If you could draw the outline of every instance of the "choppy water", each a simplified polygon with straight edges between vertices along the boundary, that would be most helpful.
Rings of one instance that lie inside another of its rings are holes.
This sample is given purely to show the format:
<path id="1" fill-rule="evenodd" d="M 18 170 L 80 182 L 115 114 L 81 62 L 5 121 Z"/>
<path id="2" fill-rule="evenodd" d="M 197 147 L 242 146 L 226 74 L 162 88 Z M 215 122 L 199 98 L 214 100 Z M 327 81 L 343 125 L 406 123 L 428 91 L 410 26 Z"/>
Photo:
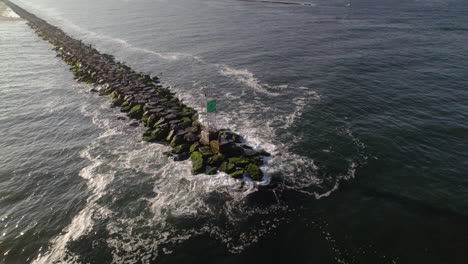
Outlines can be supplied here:
<path id="1" fill-rule="evenodd" d="M 189 162 L 172 162 L 161 154 L 167 147 L 140 141 L 143 127 L 133 128 L 118 110 L 109 108 L 107 99 L 88 92 L 91 86 L 76 83 L 64 63 L 22 22 L 0 22 L 0 242 L 0 263 L 400 263 L 464 263 L 467 259 L 468 216 L 467 107 L 468 4 L 464 1 L 435 0 L 405 1 L 299 1 L 312 6 L 298 6 L 229 0 L 85 1 L 18 0 L 14 2 L 101 50 L 114 55 L 137 70 L 159 76 L 188 103 L 201 109 L 200 89 L 208 90 L 220 101 L 219 126 L 227 126 L 243 134 L 252 144 L 264 147 L 274 154 L 265 168 L 269 178 L 258 185 L 250 183 L 243 187 L 225 175 L 191 175 Z"/>

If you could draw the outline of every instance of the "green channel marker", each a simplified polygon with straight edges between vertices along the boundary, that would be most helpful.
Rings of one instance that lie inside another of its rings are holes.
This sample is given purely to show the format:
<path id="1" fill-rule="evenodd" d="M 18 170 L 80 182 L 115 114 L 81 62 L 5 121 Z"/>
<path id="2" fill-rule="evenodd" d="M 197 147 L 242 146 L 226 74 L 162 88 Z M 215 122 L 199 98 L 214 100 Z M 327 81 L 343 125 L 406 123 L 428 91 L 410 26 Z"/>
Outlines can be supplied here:
<path id="1" fill-rule="evenodd" d="M 212 101 L 208 101 L 207 104 L 207 112 L 215 112 L 216 110 L 216 100 L 210 100 Z"/>

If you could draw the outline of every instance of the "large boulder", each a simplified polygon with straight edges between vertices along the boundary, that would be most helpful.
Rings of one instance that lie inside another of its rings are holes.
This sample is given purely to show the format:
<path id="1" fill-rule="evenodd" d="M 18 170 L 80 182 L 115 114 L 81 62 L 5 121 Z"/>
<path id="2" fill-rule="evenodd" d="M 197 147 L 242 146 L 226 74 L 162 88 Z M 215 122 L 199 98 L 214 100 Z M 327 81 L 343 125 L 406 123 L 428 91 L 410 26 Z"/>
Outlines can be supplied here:
<path id="1" fill-rule="evenodd" d="M 244 171 L 245 170 L 238 170 L 230 174 L 230 177 L 235 179 L 239 179 L 243 177 Z"/>
<path id="2" fill-rule="evenodd" d="M 217 154 L 208 158 L 207 163 L 210 166 L 217 166 L 221 165 L 221 163 L 225 160 L 225 156 L 222 154 Z"/>
<path id="3" fill-rule="evenodd" d="M 234 165 L 236 164 L 226 161 L 225 161 L 220 165 L 219 170 L 224 172 L 226 173 L 230 173 L 234 171 L 236 166 Z"/>
<path id="4" fill-rule="evenodd" d="M 205 168 L 206 166 L 203 159 L 203 155 L 200 152 L 196 151 L 191 154 L 190 158 L 192 162 L 192 174 L 197 175 L 195 174 L 199 174 L 205 172 Z"/>
<path id="5" fill-rule="evenodd" d="M 245 170 L 249 177 L 253 180 L 259 181 L 262 179 L 263 173 L 258 166 L 252 163 L 250 164 L 248 164 L 245 168 Z"/>
<path id="6" fill-rule="evenodd" d="M 142 105 L 134 105 L 136 106 L 132 107 L 128 114 L 128 115 L 130 118 L 141 119 L 143 112 Z"/>

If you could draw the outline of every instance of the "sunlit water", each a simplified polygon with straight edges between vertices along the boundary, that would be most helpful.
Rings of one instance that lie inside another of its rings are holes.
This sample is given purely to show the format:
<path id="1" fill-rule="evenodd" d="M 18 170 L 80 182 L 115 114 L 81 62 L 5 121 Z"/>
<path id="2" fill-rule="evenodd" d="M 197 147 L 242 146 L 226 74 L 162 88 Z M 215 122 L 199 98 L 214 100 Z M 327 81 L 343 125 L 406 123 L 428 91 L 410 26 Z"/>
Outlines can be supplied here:
<path id="1" fill-rule="evenodd" d="M 120 111 L 108 107 L 108 99 L 89 92 L 92 86 L 76 83 L 66 65 L 56 57 L 49 44 L 39 39 L 24 22 L 0 22 L 0 219 L 0 263 L 259 263 L 461 263 L 468 258 L 466 247 L 468 234 L 467 177 L 467 103 L 468 5 L 463 1 L 297 1 L 313 5 L 299 6 L 229 0 L 131 1 L 21 1 L 16 3 L 76 37 L 125 62 L 136 70 L 158 76 L 188 104 L 202 110 L 202 90 L 219 100 L 218 127 L 229 127 L 243 135 L 253 146 L 265 148 L 274 154 L 263 169 L 267 175 L 263 182 L 241 184 L 224 174 L 191 176 L 189 162 L 174 162 L 162 154 L 169 147 L 140 141 L 144 127 L 134 128 Z"/>

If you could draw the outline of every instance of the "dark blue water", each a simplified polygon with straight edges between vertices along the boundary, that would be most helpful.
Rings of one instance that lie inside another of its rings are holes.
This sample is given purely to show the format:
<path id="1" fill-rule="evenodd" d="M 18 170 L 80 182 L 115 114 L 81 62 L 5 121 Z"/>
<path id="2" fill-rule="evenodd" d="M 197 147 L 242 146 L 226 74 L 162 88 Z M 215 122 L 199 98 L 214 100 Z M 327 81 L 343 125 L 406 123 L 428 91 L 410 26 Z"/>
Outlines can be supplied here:
<path id="1" fill-rule="evenodd" d="M 465 263 L 468 259 L 468 136 L 468 61 L 468 3 L 460 0 L 336 1 L 288 1 L 312 4 L 308 6 L 227 0 L 86 1 L 16 0 L 17 4 L 70 34 L 125 62 L 134 69 L 158 76 L 188 104 L 202 110 L 201 89 L 219 100 L 218 126 L 232 128 L 246 137 L 250 144 L 269 150 L 274 155 L 262 169 L 269 175 L 260 184 L 248 183 L 244 186 L 225 175 L 191 176 L 189 163 L 176 163 L 161 154 L 167 147 L 140 141 L 143 127 L 133 128 L 118 110 L 108 108 L 108 99 L 87 92 L 93 87 L 75 83 L 65 64 L 22 22 L 0 22 L 0 175 L 0 263 L 442 263 Z"/>

